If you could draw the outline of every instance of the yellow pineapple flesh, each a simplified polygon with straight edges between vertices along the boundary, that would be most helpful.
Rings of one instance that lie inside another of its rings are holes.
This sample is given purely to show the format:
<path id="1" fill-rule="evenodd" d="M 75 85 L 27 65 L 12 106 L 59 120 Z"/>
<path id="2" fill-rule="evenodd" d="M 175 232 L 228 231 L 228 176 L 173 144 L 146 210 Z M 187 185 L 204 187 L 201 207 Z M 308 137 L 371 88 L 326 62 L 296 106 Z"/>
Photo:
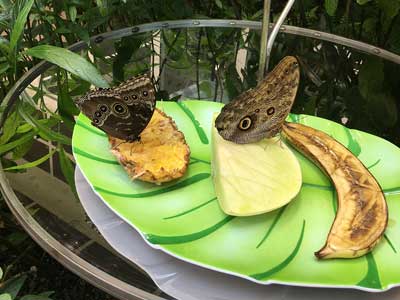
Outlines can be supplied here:
<path id="1" fill-rule="evenodd" d="M 126 142 L 115 137 L 109 136 L 109 141 L 111 145 L 111 152 L 113 153 L 132 179 L 139 179 L 143 181 L 159 184 L 173 180 L 182 177 L 186 171 L 189 162 L 190 150 L 185 140 L 183 133 L 179 131 L 174 121 L 162 111 L 156 109 L 149 123 L 140 136 L 140 141 L 130 142 Z"/>

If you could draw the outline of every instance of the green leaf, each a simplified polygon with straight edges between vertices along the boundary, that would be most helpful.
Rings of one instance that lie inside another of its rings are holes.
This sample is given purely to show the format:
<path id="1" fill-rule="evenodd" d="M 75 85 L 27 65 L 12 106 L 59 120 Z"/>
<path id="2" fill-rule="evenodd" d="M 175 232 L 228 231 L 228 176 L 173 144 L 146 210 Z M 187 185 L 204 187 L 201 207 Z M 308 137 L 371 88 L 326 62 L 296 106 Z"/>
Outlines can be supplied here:
<path id="1" fill-rule="evenodd" d="M 67 49 L 49 45 L 41 45 L 28 49 L 26 52 L 26 54 L 34 57 L 46 60 L 61 67 L 75 75 L 99 87 L 106 88 L 110 86 L 104 79 L 97 69 L 88 61 L 79 55 Z"/>
<path id="2" fill-rule="evenodd" d="M 21 296 L 20 300 L 50 300 L 52 299 L 45 295 L 26 295 L 22 297 Z"/>
<path id="3" fill-rule="evenodd" d="M 5 63 L 1 63 L 0 66 L 0 74 L 5 73 L 10 67 L 9 63 L 7 62 L 3 62 Z"/>
<path id="4" fill-rule="evenodd" d="M 30 132 L 13 141 L 3 145 L 0 145 L 0 155 L 10 151 L 16 147 L 27 142 L 28 141 L 34 138 L 34 136 L 38 133 L 34 132 Z"/>
<path id="5" fill-rule="evenodd" d="M 69 8 L 69 12 L 70 20 L 73 22 L 75 22 L 77 14 L 77 10 L 76 6 L 70 6 Z"/>
<path id="6" fill-rule="evenodd" d="M 1 163 L 3 168 L 11 167 L 16 166 L 17 166 L 17 163 L 15 161 L 8 159 L 7 160 L 4 156 L 2 157 L 1 158 Z M 16 172 L 18 172 L 17 170 Z"/>
<path id="7" fill-rule="evenodd" d="M 375 34 L 376 36 L 376 32 L 375 32 L 378 21 L 378 19 L 374 17 L 369 17 L 371 18 L 367 18 L 364 22 L 364 26 L 363 26 L 365 33 L 372 36 L 372 38 Z"/>
<path id="8" fill-rule="evenodd" d="M 74 167 L 70 160 L 67 156 L 62 146 L 61 147 L 60 145 L 58 155 L 59 153 L 59 159 L 61 170 L 64 176 L 64 177 L 74 193 L 76 193 L 74 175 Z"/>
<path id="9" fill-rule="evenodd" d="M 106 16 L 107 14 L 107 0 L 96 0 L 96 3 L 99 8 L 100 13 L 102 16 Z"/>
<path id="10" fill-rule="evenodd" d="M 25 121 L 34 127 L 38 129 L 38 133 L 44 138 L 51 141 L 56 141 L 65 144 L 71 145 L 71 139 L 68 137 L 62 134 L 56 132 L 47 127 L 31 116 L 21 109 L 18 110 L 18 111 L 20 115 L 24 118 Z"/>
<path id="11" fill-rule="evenodd" d="M 14 135 L 16 132 L 18 125 L 19 121 L 19 117 L 16 111 L 15 111 L 10 115 L 9 115 L 4 124 L 3 129 L 3 133 L 0 137 L 0 145 L 7 143 Z"/>
<path id="12" fill-rule="evenodd" d="M 81 96 L 87 92 L 88 92 L 90 88 L 90 84 L 85 81 L 80 81 L 78 85 L 68 92 L 69 95 L 72 96 Z"/>
<path id="13" fill-rule="evenodd" d="M 54 291 L 45 291 L 47 292 L 43 292 L 38 295 L 42 296 L 49 297 L 53 294 L 54 294 Z"/>
<path id="14" fill-rule="evenodd" d="M 223 6 L 221 0 L 215 0 L 215 3 L 221 10 Z"/>
<path id="15" fill-rule="evenodd" d="M 74 33 L 82 40 L 88 43 L 89 43 L 90 39 L 89 33 L 87 30 L 87 29 L 76 23 L 72 23 L 68 24 L 69 29 Z"/>
<path id="16" fill-rule="evenodd" d="M 1 267 L 0 268 L 0 281 L 2 279 L 3 275 L 3 271 Z"/>
<path id="17" fill-rule="evenodd" d="M 399 13 L 400 7 L 400 1 L 396 0 L 377 0 L 379 8 L 383 11 L 385 16 L 384 21 L 386 23 L 390 23 L 391 20 Z"/>
<path id="18" fill-rule="evenodd" d="M 12 150 L 12 159 L 15 160 L 22 159 L 20 158 L 24 157 L 31 148 L 33 144 L 34 140 L 32 139 L 28 141 L 20 145 L 19 145 Z"/>
<path id="19" fill-rule="evenodd" d="M 61 116 L 67 116 L 71 118 L 74 116 L 78 115 L 80 111 L 79 110 L 75 104 L 73 100 L 69 94 L 67 88 L 67 86 L 63 85 L 59 90 L 59 94 L 57 98 L 58 106 L 59 111 Z"/>
<path id="20" fill-rule="evenodd" d="M 6 168 L 4 169 L 5 171 L 14 170 L 28 169 L 29 168 L 35 167 L 45 162 L 46 161 L 54 154 L 55 150 L 53 150 L 49 152 L 49 153 L 42 157 L 32 162 L 27 163 L 13 167 Z"/>
<path id="21" fill-rule="evenodd" d="M 0 300 L 12 300 L 11 295 L 7 293 L 3 294 L 0 295 Z"/>
<path id="22" fill-rule="evenodd" d="M 234 98 L 242 92 L 242 82 L 236 68 L 235 64 L 230 64 L 226 70 L 225 73 L 225 79 L 226 77 L 225 85 L 227 89 L 230 100 Z"/>
<path id="23" fill-rule="evenodd" d="M 11 244 L 17 247 L 18 246 L 20 246 L 28 237 L 26 233 L 22 231 L 15 231 L 13 232 L 7 236 L 6 240 Z"/>
<path id="24" fill-rule="evenodd" d="M 388 92 L 380 92 L 378 93 L 372 93 L 368 94 L 367 103 L 367 110 L 370 114 L 372 119 L 374 119 L 376 123 L 380 126 L 389 127 L 393 127 L 396 123 L 398 119 L 398 111 L 396 101 Z"/>
<path id="25" fill-rule="evenodd" d="M 360 69 L 359 76 L 358 75 L 359 88 L 361 95 L 366 99 L 368 99 L 369 94 L 378 92 L 383 90 L 384 78 L 384 65 L 381 59 L 369 56 L 363 63 Z"/>
<path id="26" fill-rule="evenodd" d="M 113 61 L 113 78 L 120 81 L 124 81 L 124 68 L 129 62 L 132 56 L 141 46 L 143 41 L 141 37 L 134 36 L 132 37 L 128 37 L 122 38 L 120 43 L 116 47 L 117 52 L 117 56 Z"/>
<path id="27" fill-rule="evenodd" d="M 60 34 L 68 34 L 72 33 L 72 30 L 64 26 L 56 28 L 54 32 Z"/>
<path id="28" fill-rule="evenodd" d="M 27 18 L 28 15 L 34 2 L 34 0 L 28 0 L 25 4 L 22 9 L 19 13 L 12 30 L 11 32 L 10 41 L 10 49 L 14 49 L 20 37 L 23 32 Z"/>
<path id="29" fill-rule="evenodd" d="M 59 121 L 58 119 L 52 118 L 47 119 L 47 118 L 45 119 L 40 119 L 36 121 L 41 124 L 43 124 L 42 125 L 50 128 L 56 125 Z M 36 127 L 28 123 L 26 123 L 19 126 L 18 127 L 16 131 L 16 133 L 24 133 L 28 132 L 34 128 Z"/>
<path id="30" fill-rule="evenodd" d="M 394 24 L 393 29 L 390 35 L 389 42 L 390 46 L 390 50 L 396 53 L 400 53 L 400 34 L 398 34 L 400 31 L 400 22 L 399 20 Z"/>
<path id="31" fill-rule="evenodd" d="M 371 1 L 372 0 L 357 0 L 357 2 L 359 5 L 363 5 Z"/>
<path id="32" fill-rule="evenodd" d="M 10 49 L 10 45 L 8 40 L 3 37 L 0 37 L 0 51 L 7 55 L 9 54 L 11 50 Z"/>
<path id="33" fill-rule="evenodd" d="M 10 294 L 12 300 L 16 298 L 24 283 L 27 278 L 26 274 L 21 276 L 15 277 L 5 282 L 3 286 L 0 289 L 0 293 L 5 293 Z"/>
<path id="34" fill-rule="evenodd" d="M 12 2 L 9 0 L 0 0 L 0 5 L 5 11 L 9 10 L 12 6 Z"/>
<path id="35" fill-rule="evenodd" d="M 338 0 L 325 0 L 325 7 L 326 11 L 330 16 L 334 16 L 338 6 Z"/>

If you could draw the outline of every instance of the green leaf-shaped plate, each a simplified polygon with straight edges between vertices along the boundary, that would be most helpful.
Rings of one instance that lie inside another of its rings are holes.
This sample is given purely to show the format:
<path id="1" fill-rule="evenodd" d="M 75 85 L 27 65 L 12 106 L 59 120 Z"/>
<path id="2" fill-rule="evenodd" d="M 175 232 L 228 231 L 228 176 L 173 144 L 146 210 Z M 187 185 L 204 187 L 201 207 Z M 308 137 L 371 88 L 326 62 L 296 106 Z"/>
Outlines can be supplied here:
<path id="1" fill-rule="evenodd" d="M 234 217 L 226 215 L 221 211 L 215 196 L 211 175 L 210 156 L 211 152 L 210 137 L 213 113 L 220 110 L 222 105 L 218 103 L 198 101 L 185 101 L 180 103 L 166 102 L 158 103 L 158 107 L 172 117 L 183 132 L 191 149 L 191 159 L 187 173 L 180 180 L 159 186 L 131 180 L 109 151 L 108 139 L 103 132 L 90 125 L 90 121 L 80 114 L 73 135 L 73 150 L 77 163 L 93 188 L 113 211 L 139 231 L 149 244 L 183 260 L 212 269 L 242 277 L 262 284 L 275 283 L 310 286 L 350 287 L 372 291 L 384 290 L 400 284 L 400 149 L 381 138 L 355 130 L 350 130 L 336 123 L 316 117 L 301 115 L 290 115 L 289 120 L 302 123 L 326 132 L 348 147 L 370 170 L 384 190 L 389 208 L 389 223 L 384 237 L 373 252 L 359 258 L 318 261 L 312 254 L 323 246 L 335 215 L 336 203 L 335 192 L 328 178 L 310 161 L 296 152 L 302 168 L 303 184 L 301 191 L 295 199 L 286 206 L 272 212 L 252 217 Z"/>

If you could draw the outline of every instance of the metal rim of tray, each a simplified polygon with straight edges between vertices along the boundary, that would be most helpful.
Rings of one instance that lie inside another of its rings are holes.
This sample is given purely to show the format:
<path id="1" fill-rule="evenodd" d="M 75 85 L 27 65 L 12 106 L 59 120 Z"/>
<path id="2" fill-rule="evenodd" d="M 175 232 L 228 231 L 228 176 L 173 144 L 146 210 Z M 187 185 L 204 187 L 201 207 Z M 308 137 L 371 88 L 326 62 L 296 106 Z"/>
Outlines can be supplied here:
<path id="1" fill-rule="evenodd" d="M 13 214 L 29 235 L 49 254 L 67 268 L 89 282 L 112 295 L 122 299 L 130 300 L 137 299 L 162 300 L 162 298 L 128 284 L 106 273 L 83 259 L 64 246 L 52 236 L 35 220 L 21 203 L 9 183 L 0 163 L 0 187 L 5 200 Z M 95 45 L 104 41 L 118 39 L 136 34 L 157 30 L 207 27 L 236 28 L 261 30 L 261 22 L 223 19 L 190 19 L 186 20 L 169 21 L 149 23 L 104 33 L 91 37 L 90 42 Z M 332 34 L 304 28 L 284 25 L 280 27 L 280 32 L 312 38 L 346 46 L 368 54 L 377 56 L 395 63 L 400 64 L 400 56 L 369 44 Z M 2 112 L 0 116 L 0 124 L 2 125 L 8 113 L 26 87 L 37 77 L 53 65 L 43 60 L 23 75 L 11 89 L 1 103 Z M 81 40 L 68 48 L 75 52 L 88 48 L 88 44 Z M 273 24 L 269 24 L 271 29 Z"/>

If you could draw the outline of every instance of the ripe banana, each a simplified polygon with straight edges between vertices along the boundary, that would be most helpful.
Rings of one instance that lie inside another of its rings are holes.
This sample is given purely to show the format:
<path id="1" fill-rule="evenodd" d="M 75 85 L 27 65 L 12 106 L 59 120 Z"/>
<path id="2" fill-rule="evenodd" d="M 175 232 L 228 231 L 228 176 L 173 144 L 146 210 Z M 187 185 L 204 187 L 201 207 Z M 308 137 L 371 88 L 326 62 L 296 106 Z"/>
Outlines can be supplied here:
<path id="1" fill-rule="evenodd" d="M 378 242 L 383 234 L 387 224 L 388 216 L 387 206 L 384 195 L 377 181 L 368 170 L 348 149 L 325 133 L 304 125 L 295 123 L 284 123 L 282 130 L 282 135 L 296 148 L 309 158 L 321 166 L 331 179 L 337 191 L 338 210 L 325 244 L 323 248 L 315 253 L 316 257 L 321 259 L 334 258 L 352 258 L 362 256 L 371 250 Z"/>

